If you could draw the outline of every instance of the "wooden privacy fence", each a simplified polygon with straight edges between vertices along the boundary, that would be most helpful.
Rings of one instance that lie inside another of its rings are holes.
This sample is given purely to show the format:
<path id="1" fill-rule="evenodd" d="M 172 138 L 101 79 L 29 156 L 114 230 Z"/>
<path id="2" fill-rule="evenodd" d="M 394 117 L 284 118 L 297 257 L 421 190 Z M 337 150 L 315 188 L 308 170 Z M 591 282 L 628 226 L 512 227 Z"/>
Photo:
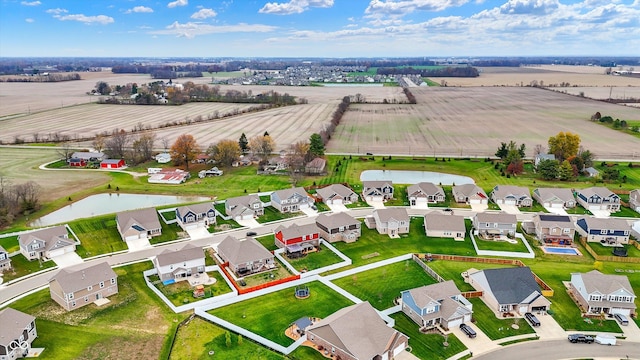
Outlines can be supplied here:
<path id="1" fill-rule="evenodd" d="M 640 258 L 632 257 L 626 257 L 612 256 L 600 255 L 595 252 L 591 247 L 584 237 L 580 237 L 579 240 L 585 249 L 593 256 L 595 260 L 600 261 L 606 261 L 624 263 L 640 263 Z M 629 244 L 639 249 L 640 249 L 639 245 L 635 240 L 630 240 Z"/>

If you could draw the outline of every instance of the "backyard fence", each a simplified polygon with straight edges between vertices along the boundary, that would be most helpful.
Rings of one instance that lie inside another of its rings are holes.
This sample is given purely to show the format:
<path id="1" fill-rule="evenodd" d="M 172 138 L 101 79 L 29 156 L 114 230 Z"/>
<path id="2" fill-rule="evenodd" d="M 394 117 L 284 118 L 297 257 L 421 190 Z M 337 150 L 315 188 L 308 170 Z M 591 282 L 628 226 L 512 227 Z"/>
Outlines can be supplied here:
<path id="1" fill-rule="evenodd" d="M 284 278 L 257 285 L 252 287 L 244 288 L 239 287 L 236 281 L 230 281 L 238 293 L 240 295 L 252 292 L 270 287 L 281 284 L 301 279 L 299 274 Z M 235 279 L 229 272 L 228 267 L 228 262 L 227 262 L 220 265 L 220 269 L 224 272 L 226 277 L 229 279 Z"/>
<path id="2" fill-rule="evenodd" d="M 580 237 L 579 240 L 585 249 L 593 256 L 596 261 L 606 261 L 624 263 L 640 263 L 640 258 L 630 257 L 609 256 L 601 255 L 597 254 L 591 247 L 587 241 L 585 237 Z M 629 240 L 629 244 L 639 249 L 640 248 L 637 242 L 633 240 Z"/>
<path id="3" fill-rule="evenodd" d="M 439 282 L 444 282 L 445 280 L 438 274 L 432 269 L 423 261 L 421 259 L 418 254 L 413 254 L 412 258 L 418 265 L 424 269 L 424 271 Z"/>

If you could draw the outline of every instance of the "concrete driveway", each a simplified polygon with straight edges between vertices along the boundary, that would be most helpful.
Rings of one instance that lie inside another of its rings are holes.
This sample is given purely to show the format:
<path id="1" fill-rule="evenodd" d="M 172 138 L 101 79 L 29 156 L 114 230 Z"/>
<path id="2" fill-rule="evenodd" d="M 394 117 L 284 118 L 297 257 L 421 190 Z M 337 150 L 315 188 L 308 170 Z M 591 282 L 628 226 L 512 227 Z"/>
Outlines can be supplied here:
<path id="1" fill-rule="evenodd" d="M 517 215 L 521 213 L 519 209 L 516 205 L 512 205 L 500 204 L 499 206 L 501 210 L 509 214 L 513 214 Z"/>
<path id="2" fill-rule="evenodd" d="M 75 252 L 71 252 L 65 254 L 54 257 L 52 259 L 57 265 L 60 269 L 66 267 L 83 263 L 83 259 L 76 253 Z"/>
<path id="3" fill-rule="evenodd" d="M 421 210 L 429 209 L 429 207 L 427 203 L 419 203 L 421 204 L 411 205 L 410 204 L 410 208 L 413 209 L 423 209 Z"/>
<path id="4" fill-rule="evenodd" d="M 488 209 L 488 204 L 470 204 L 472 211 L 477 212 L 483 212 Z"/>
<path id="5" fill-rule="evenodd" d="M 211 237 L 211 235 L 206 228 L 202 227 L 198 227 L 194 229 L 187 230 L 187 232 L 192 240 L 200 239 L 208 237 Z"/>
<path id="6" fill-rule="evenodd" d="M 239 225 L 244 226 L 250 228 L 256 228 L 261 226 L 261 224 L 257 222 L 258 221 L 254 218 L 250 218 L 252 219 L 238 220 L 236 220 Z"/>
<path id="7" fill-rule="evenodd" d="M 341 212 L 345 212 L 349 210 L 344 204 L 327 204 L 331 211 L 335 213 Z"/>
<path id="8" fill-rule="evenodd" d="M 546 210 L 550 213 L 560 215 L 568 215 L 568 213 L 564 210 L 566 209 L 561 208 L 545 207 Z"/>
<path id="9" fill-rule="evenodd" d="M 539 313 L 533 313 L 540 322 L 541 325 L 537 327 L 532 327 L 541 340 L 549 340 L 566 339 L 567 333 L 555 320 L 552 316 L 545 313 L 537 314 Z"/>
<path id="10" fill-rule="evenodd" d="M 147 248 L 150 248 L 151 246 L 147 238 L 144 239 L 127 240 L 126 242 L 129 250 L 130 251 L 136 251 Z"/>
<path id="11" fill-rule="evenodd" d="M 475 338 L 469 338 L 458 326 L 454 327 L 451 331 L 473 354 L 480 354 L 491 351 L 495 350 L 501 347 L 501 346 L 495 343 L 474 324 L 466 323 L 469 326 L 474 329 L 477 334 Z"/>
<path id="12" fill-rule="evenodd" d="M 609 218 L 610 216 L 610 212 L 606 210 L 590 210 L 594 217 L 599 218 Z"/>
<path id="13" fill-rule="evenodd" d="M 635 339 L 640 341 L 640 329 L 634 320 L 629 320 L 629 324 L 626 326 L 620 326 L 620 327 L 623 331 L 625 336 L 629 339 Z"/>
<path id="14" fill-rule="evenodd" d="M 366 203 L 375 209 L 384 209 L 385 207 L 384 202 L 381 201 L 367 200 Z"/>
<path id="15" fill-rule="evenodd" d="M 311 208 L 307 208 L 300 210 L 307 215 L 309 217 L 314 217 L 318 215 L 318 211 Z"/>

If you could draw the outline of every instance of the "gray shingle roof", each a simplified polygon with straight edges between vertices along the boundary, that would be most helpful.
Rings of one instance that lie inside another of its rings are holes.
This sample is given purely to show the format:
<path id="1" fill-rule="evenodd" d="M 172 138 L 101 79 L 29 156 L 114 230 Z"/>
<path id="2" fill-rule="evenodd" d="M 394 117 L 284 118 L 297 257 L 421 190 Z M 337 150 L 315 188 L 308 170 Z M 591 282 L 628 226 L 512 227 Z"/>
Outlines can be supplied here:
<path id="1" fill-rule="evenodd" d="M 102 262 L 95 265 L 79 270 L 73 270 L 61 269 L 56 275 L 50 279 L 50 282 L 55 281 L 59 284 L 64 293 L 72 293 L 100 283 L 102 281 L 106 282 L 113 278 L 118 277 L 107 262 Z"/>
<path id="2" fill-rule="evenodd" d="M 319 229 L 315 223 L 300 225 L 294 223 L 287 227 L 283 226 L 279 226 L 275 229 L 274 233 L 281 232 L 284 239 L 289 239 L 298 237 L 310 234 L 318 233 Z"/>
<path id="3" fill-rule="evenodd" d="M 494 188 L 493 193 L 495 198 L 499 199 L 503 199 L 511 194 L 517 198 L 530 198 L 529 188 L 509 185 L 499 185 Z"/>
<path id="4" fill-rule="evenodd" d="M 615 194 L 610 190 L 604 187 L 589 187 L 591 188 L 579 189 L 578 188 L 577 192 L 587 197 L 590 197 L 594 195 L 597 195 L 603 198 L 607 198 Z"/>
<path id="5" fill-rule="evenodd" d="M 461 185 L 457 185 L 452 187 L 452 192 L 454 196 L 462 195 L 466 197 L 472 197 L 478 195 L 479 197 L 487 199 L 488 197 L 486 193 L 483 189 L 478 186 L 474 184 L 465 184 Z"/>
<path id="6" fill-rule="evenodd" d="M 570 189 L 566 188 L 535 188 L 533 192 L 538 201 L 550 201 L 556 198 L 564 202 L 571 201 L 575 201 L 573 193 Z"/>
<path id="7" fill-rule="evenodd" d="M 513 214 L 509 214 L 501 212 L 496 213 L 488 212 L 479 212 L 476 216 L 477 221 L 481 223 L 496 223 L 509 224 L 513 224 L 517 223 L 517 217 Z"/>
<path id="8" fill-rule="evenodd" d="M 578 218 L 581 220 L 587 225 L 587 229 L 584 231 L 593 229 L 598 230 L 604 230 L 602 229 L 611 230 L 623 230 L 630 231 L 631 227 L 627 221 L 627 220 L 616 218 L 597 218 L 589 216 Z"/>
<path id="9" fill-rule="evenodd" d="M 279 190 L 274 192 L 272 195 L 281 200 L 283 199 L 287 199 L 297 194 L 298 195 L 302 197 L 308 197 L 308 195 L 304 188 L 300 187 L 294 187 L 296 188 L 291 188 Z"/>
<path id="10" fill-rule="evenodd" d="M 252 237 L 248 237 L 244 240 L 237 239 L 231 236 L 227 236 L 218 246 L 218 253 L 225 258 L 223 259 L 233 264 L 239 264 L 252 262 L 275 257 L 265 247 Z"/>
<path id="11" fill-rule="evenodd" d="M 399 220 L 409 221 L 409 216 L 405 208 L 387 208 L 383 209 L 378 209 L 374 210 L 380 220 L 385 223 L 392 219 Z"/>
<path id="12" fill-rule="evenodd" d="M 177 208 L 178 212 L 181 216 L 183 216 L 190 211 L 196 214 L 201 214 L 206 213 L 210 210 L 214 208 L 212 203 L 211 202 L 207 202 L 205 203 L 193 204 L 179 207 Z"/>
<path id="13" fill-rule="evenodd" d="M 159 266 L 169 265 L 196 259 L 204 258 L 205 257 L 203 249 L 190 244 L 186 244 L 182 249 L 174 251 L 170 250 L 164 250 L 161 254 L 157 255 L 156 260 Z"/>
<path id="14" fill-rule="evenodd" d="M 323 226 L 328 229 L 338 228 L 342 226 L 347 227 L 351 225 L 359 223 L 359 220 L 357 220 L 351 216 L 344 212 L 338 212 L 340 213 L 335 213 L 331 215 L 321 214 L 316 218 L 316 223 Z"/>
<path id="15" fill-rule="evenodd" d="M 250 205 L 256 202 L 262 203 L 258 195 L 253 194 L 239 197 L 230 198 L 226 200 L 225 208 L 230 210 L 227 215 L 235 216 L 243 214 L 247 210 L 252 212 L 255 210 Z"/>
<path id="16" fill-rule="evenodd" d="M 589 272 L 581 274 L 587 293 L 591 293 L 598 292 L 602 294 L 610 294 L 619 290 L 624 289 L 632 294 L 635 294 L 627 276 L 621 275 L 615 275 L 603 274 L 597 270 L 593 270 Z"/>
<path id="17" fill-rule="evenodd" d="M 418 192 L 424 193 L 426 195 L 434 195 L 439 193 L 443 195 L 445 194 L 442 188 L 430 182 L 421 182 L 416 184 L 411 185 L 407 188 L 407 192 L 409 196 L 410 196 Z"/>
<path id="18" fill-rule="evenodd" d="M 434 213 L 429 213 L 424 216 L 425 228 L 429 230 L 440 230 L 445 231 L 460 232 L 464 233 L 466 230 L 464 216 L 453 215 Z"/>
<path id="19" fill-rule="evenodd" d="M 344 198 L 352 196 L 355 192 L 351 189 L 341 184 L 333 184 L 326 187 L 322 188 L 316 190 L 316 193 L 323 199 L 332 199 L 336 194 Z"/>
<path id="20" fill-rule="evenodd" d="M 11 308 L 6 308 L 0 311 L 0 328 L 0 345 L 7 345 L 14 340 L 19 338 L 24 330 L 29 324 L 35 320 L 35 317 Z"/>
<path id="21" fill-rule="evenodd" d="M 534 292 L 540 293 L 540 287 L 535 280 L 529 267 L 518 267 L 516 268 L 485 269 L 481 271 L 484 275 L 489 285 L 490 289 L 499 304 L 519 304 Z"/>
<path id="22" fill-rule="evenodd" d="M 142 227 L 146 230 L 157 229 L 161 228 L 156 209 L 154 208 L 147 208 L 143 209 L 140 209 L 122 212 L 116 214 L 116 220 L 120 225 L 121 233 L 125 232 L 135 225 L 138 225 Z"/>
<path id="23" fill-rule="evenodd" d="M 49 251 L 49 250 L 61 248 L 67 246 L 72 246 L 76 243 L 72 240 L 65 237 L 68 236 L 67 228 L 63 225 L 55 226 L 56 227 L 47 228 L 19 235 L 19 242 L 21 246 L 27 245 L 34 240 L 39 240 L 45 242 L 45 250 Z"/>

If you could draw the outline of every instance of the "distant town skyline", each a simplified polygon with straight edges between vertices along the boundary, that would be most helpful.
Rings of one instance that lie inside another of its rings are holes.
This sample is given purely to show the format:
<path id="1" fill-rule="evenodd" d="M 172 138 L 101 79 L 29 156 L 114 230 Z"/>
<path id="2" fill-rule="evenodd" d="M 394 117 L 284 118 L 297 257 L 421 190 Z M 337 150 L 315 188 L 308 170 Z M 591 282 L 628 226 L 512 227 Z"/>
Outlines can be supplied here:
<path id="1" fill-rule="evenodd" d="M 328 0 L 163 0 L 62 1 L 32 0 L 0 0 L 0 57 L 336 57 L 546 56 L 640 56 L 640 0 Z"/>

